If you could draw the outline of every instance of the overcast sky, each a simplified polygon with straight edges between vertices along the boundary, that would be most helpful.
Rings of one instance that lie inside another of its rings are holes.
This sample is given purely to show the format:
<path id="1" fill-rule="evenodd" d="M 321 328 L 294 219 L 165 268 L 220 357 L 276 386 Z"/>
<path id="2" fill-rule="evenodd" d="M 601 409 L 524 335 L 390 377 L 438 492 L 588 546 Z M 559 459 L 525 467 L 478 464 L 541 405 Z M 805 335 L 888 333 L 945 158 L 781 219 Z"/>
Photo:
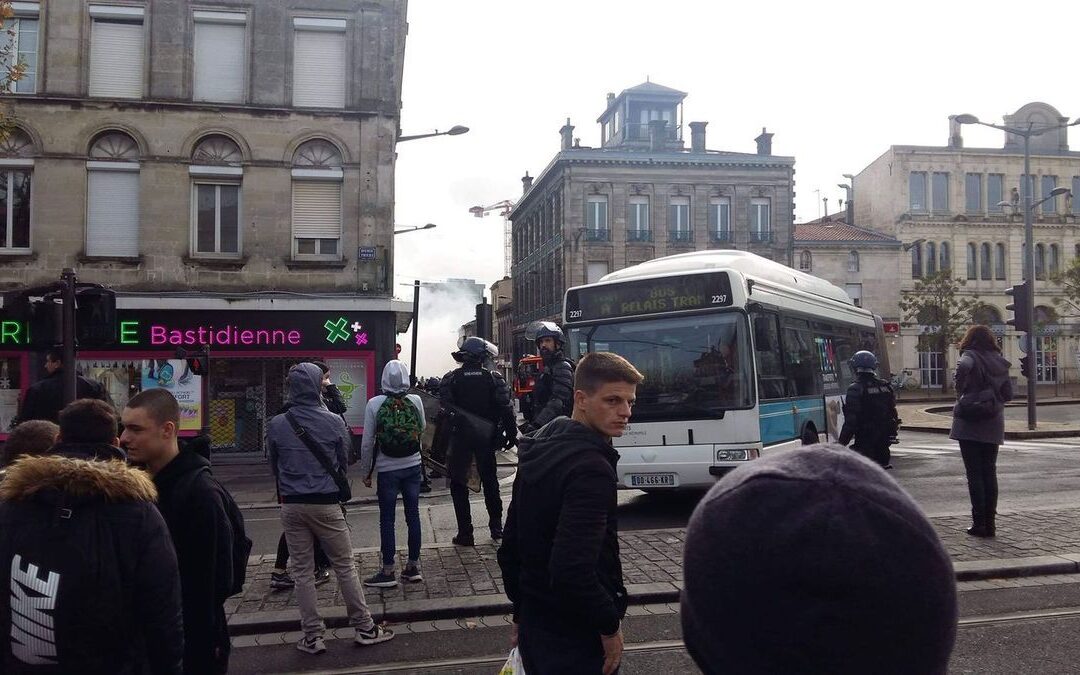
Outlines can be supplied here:
<path id="1" fill-rule="evenodd" d="M 403 86 L 402 130 L 407 135 L 464 124 L 472 129 L 467 135 L 413 141 L 399 145 L 396 184 L 397 223 L 402 226 L 436 222 L 437 229 L 398 236 L 395 262 L 398 282 L 468 276 L 489 285 L 502 276 L 502 221 L 496 213 L 479 220 L 468 213 L 469 206 L 519 198 L 524 172 L 537 176 L 559 149 L 558 130 L 569 116 L 583 145 L 599 146 L 598 117 L 605 107 L 605 96 L 649 80 L 686 92 L 683 122 L 707 120 L 708 149 L 751 152 L 763 125 L 774 134 L 773 153 L 796 157 L 796 221 L 819 216 L 818 189 L 835 211 L 843 173 L 857 173 L 893 144 L 945 145 L 948 135 L 947 115 L 968 112 L 993 123 L 1032 100 L 1046 101 L 1068 117 L 1080 116 L 1080 71 L 1076 35 L 1080 22 L 1080 1 L 1052 0 L 1036 4 L 1025 22 L 1012 18 L 1028 6 L 1021 3 L 907 0 L 903 2 L 716 2 L 704 0 L 455 0 L 410 0 Z M 421 373 L 427 375 L 453 363 L 435 355 L 453 350 L 455 337 L 447 328 L 426 336 L 421 323 Z M 1001 146 L 1001 134 L 991 129 L 964 127 L 966 146 Z M 1072 131 L 1072 149 L 1080 151 L 1080 131 Z M 411 290 L 399 285 L 397 296 L 411 299 Z"/>

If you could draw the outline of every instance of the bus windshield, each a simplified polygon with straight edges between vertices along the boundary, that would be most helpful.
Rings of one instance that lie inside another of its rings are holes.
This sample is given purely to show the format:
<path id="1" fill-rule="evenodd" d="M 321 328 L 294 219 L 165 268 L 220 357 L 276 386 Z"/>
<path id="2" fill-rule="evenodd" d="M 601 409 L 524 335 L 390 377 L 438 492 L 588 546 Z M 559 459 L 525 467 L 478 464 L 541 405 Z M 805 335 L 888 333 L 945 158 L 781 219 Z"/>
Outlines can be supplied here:
<path id="1" fill-rule="evenodd" d="M 571 348 L 578 357 L 589 351 L 610 351 L 625 357 L 644 375 L 645 380 L 638 388 L 632 421 L 636 422 L 705 419 L 721 416 L 724 410 L 753 407 L 752 369 L 745 315 L 736 311 L 691 317 L 628 321 L 571 329 L 569 337 Z"/>

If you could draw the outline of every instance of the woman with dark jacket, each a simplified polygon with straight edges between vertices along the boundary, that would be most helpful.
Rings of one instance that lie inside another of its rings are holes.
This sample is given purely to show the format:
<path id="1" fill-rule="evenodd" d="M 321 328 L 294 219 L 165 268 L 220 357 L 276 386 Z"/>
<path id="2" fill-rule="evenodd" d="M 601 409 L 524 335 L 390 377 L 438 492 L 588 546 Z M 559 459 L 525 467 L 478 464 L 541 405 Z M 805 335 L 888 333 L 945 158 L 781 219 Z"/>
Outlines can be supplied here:
<path id="1" fill-rule="evenodd" d="M 958 440 L 965 468 L 972 507 L 973 526 L 966 530 L 969 535 L 980 537 L 993 537 L 995 533 L 995 519 L 998 496 L 996 465 L 998 449 L 1004 438 L 1004 404 L 1012 399 L 1013 393 L 1009 373 L 1010 363 L 1002 357 L 995 338 L 987 326 L 976 325 L 969 328 L 959 345 L 961 355 L 954 378 L 957 399 L 975 400 L 986 389 L 993 393 L 993 412 L 988 416 L 962 418 L 955 411 L 949 437 Z"/>

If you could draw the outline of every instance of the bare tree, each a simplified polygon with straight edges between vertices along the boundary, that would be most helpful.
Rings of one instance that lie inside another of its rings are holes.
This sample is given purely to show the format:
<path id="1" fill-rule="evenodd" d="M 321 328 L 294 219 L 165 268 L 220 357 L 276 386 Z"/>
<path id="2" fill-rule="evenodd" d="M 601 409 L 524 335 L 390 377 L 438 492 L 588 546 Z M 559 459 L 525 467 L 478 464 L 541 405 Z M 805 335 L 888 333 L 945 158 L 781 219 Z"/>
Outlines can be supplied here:
<path id="1" fill-rule="evenodd" d="M 16 42 L 15 27 L 13 23 L 14 13 L 10 0 L 0 0 L 0 140 L 4 139 L 11 131 L 14 122 L 8 102 L 3 100 L 12 89 L 14 84 L 25 75 L 27 64 L 18 58 L 18 54 L 15 48 Z"/>
<path id="2" fill-rule="evenodd" d="M 942 369 L 946 375 L 942 379 L 942 392 L 948 391 L 948 347 L 958 341 L 967 327 L 973 323 L 976 313 L 985 306 L 976 295 L 959 295 L 960 290 L 965 284 L 965 280 L 953 277 L 952 271 L 947 269 L 915 281 L 914 290 L 904 292 L 899 304 L 907 325 L 919 325 L 925 327 L 926 332 L 919 336 L 919 350 L 941 353 Z"/>

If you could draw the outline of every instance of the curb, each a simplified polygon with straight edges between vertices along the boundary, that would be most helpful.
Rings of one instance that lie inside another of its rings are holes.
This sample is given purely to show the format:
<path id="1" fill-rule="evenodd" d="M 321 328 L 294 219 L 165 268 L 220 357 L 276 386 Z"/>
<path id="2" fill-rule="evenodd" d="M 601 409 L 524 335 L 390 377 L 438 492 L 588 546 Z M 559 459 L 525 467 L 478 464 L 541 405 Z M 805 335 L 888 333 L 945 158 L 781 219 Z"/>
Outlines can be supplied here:
<path id="1" fill-rule="evenodd" d="M 476 596 L 415 600 L 374 601 L 368 604 L 376 622 L 406 623 L 485 616 L 509 615 L 512 611 L 512 604 L 501 593 Z M 956 582 L 1080 573 L 1080 553 L 1019 558 L 958 562 L 954 563 Z M 299 619 L 298 609 L 289 609 L 233 615 L 228 622 L 230 636 L 292 631 L 296 629 Z M 629 605 L 678 602 L 683 582 L 655 582 L 627 585 Z M 345 606 L 321 607 L 320 612 L 328 628 L 348 627 L 347 612 Z"/>
<path id="2" fill-rule="evenodd" d="M 1025 440 L 1036 439 L 1067 438 L 1080 436 L 1080 429 L 1062 429 L 1058 430 L 1040 430 L 1004 431 L 1004 438 L 1008 440 Z M 950 431 L 950 427 L 944 427 L 901 424 L 900 431 L 910 431 L 943 434 L 947 435 Z"/>

